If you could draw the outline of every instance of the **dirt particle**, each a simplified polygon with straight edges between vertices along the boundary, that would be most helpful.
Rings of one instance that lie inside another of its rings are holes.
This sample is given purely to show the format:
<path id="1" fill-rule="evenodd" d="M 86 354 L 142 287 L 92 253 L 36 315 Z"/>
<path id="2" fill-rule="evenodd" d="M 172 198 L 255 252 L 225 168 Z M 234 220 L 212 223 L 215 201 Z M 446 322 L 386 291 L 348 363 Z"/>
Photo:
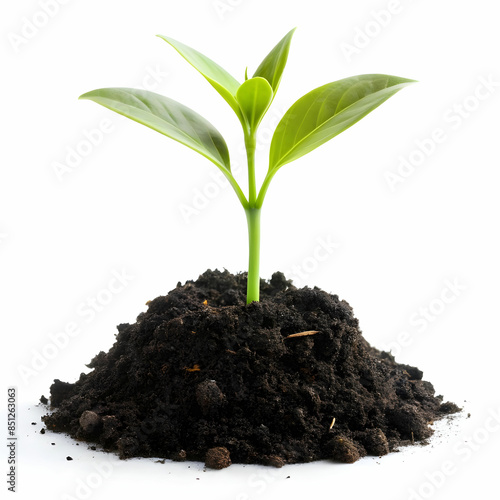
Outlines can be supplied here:
<path id="1" fill-rule="evenodd" d="M 124 459 L 129 458 L 136 456 L 137 451 L 139 446 L 139 442 L 136 438 L 129 436 L 125 436 L 117 439 L 117 446 L 120 458 Z"/>
<path id="2" fill-rule="evenodd" d="M 444 414 L 450 414 L 455 413 L 460 411 L 460 408 L 455 404 L 451 402 L 444 402 L 446 403 L 442 403 L 438 410 Z"/>
<path id="3" fill-rule="evenodd" d="M 187 455 L 186 451 L 181 449 L 181 450 L 175 452 L 170 456 L 171 460 L 178 462 L 182 462 L 186 460 L 187 459 Z"/>
<path id="4" fill-rule="evenodd" d="M 71 461 L 74 459 L 70 456 L 67 456 L 66 459 L 67 461 Z"/>
<path id="5" fill-rule="evenodd" d="M 79 423 L 82 431 L 87 434 L 91 434 L 97 430 L 101 423 L 101 418 L 96 412 L 85 410 L 81 415 L 79 419 Z"/>
<path id="6" fill-rule="evenodd" d="M 206 467 L 219 470 L 228 467 L 231 463 L 230 454 L 227 448 L 223 447 L 216 447 L 208 450 L 205 457 L 205 465 Z"/>
<path id="7" fill-rule="evenodd" d="M 382 430 L 377 428 L 378 429 L 370 429 L 366 431 L 363 441 L 364 446 L 366 450 L 369 455 L 377 456 L 381 456 L 385 455 L 389 453 L 389 444 L 387 438 Z"/>
<path id="8" fill-rule="evenodd" d="M 51 406 L 58 407 L 63 401 L 72 396 L 74 389 L 74 384 L 66 383 L 68 382 L 63 382 L 59 379 L 55 379 L 50 389 L 51 395 Z"/>
<path id="9" fill-rule="evenodd" d="M 331 445 L 332 449 L 332 453 L 331 457 L 336 461 L 350 464 L 356 462 L 361 456 L 358 447 L 349 439 L 343 436 L 338 436 L 332 440 Z"/>
<path id="10" fill-rule="evenodd" d="M 107 415 L 102 418 L 102 424 L 101 439 L 105 444 L 107 443 L 116 441 L 119 436 L 119 430 L 121 426 L 119 419 L 113 415 Z"/>
<path id="11" fill-rule="evenodd" d="M 203 414 L 206 415 L 215 410 L 221 405 L 224 400 L 224 395 L 218 386 L 215 380 L 207 380 L 197 385 L 196 390 L 196 399 L 198 404 L 202 410 Z"/>
<path id="12" fill-rule="evenodd" d="M 279 456 L 275 455 L 270 455 L 267 459 L 267 465 L 274 466 L 272 467 L 280 468 L 284 466 L 285 462 L 283 458 Z"/>

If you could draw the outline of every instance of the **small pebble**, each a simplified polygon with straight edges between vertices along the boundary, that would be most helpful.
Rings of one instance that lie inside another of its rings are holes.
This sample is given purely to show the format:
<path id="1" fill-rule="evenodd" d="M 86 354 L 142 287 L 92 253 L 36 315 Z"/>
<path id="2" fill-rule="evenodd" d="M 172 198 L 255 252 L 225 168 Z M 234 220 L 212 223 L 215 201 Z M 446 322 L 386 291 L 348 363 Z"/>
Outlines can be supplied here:
<path id="1" fill-rule="evenodd" d="M 79 423 L 83 431 L 84 432 L 90 434 L 97 429 L 101 422 L 101 417 L 93 411 L 84 411 L 81 415 L 79 419 Z"/>

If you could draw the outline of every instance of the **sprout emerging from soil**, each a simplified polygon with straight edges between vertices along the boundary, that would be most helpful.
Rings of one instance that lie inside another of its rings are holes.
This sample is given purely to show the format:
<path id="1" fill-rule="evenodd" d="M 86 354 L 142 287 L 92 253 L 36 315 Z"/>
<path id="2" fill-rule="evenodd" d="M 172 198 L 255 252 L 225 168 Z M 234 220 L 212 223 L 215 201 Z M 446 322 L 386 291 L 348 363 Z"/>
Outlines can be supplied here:
<path id="1" fill-rule="evenodd" d="M 241 83 L 208 57 L 180 42 L 165 36 L 158 36 L 171 45 L 188 62 L 203 75 L 234 111 L 242 126 L 248 162 L 248 198 L 243 192 L 232 173 L 228 149 L 225 140 L 214 126 L 193 110 L 171 99 L 150 91 L 127 88 L 103 88 L 83 94 L 80 98 L 91 100 L 183 144 L 204 156 L 220 169 L 234 190 L 245 212 L 248 226 L 249 244 L 249 260 L 247 282 L 247 303 L 259 300 L 260 230 L 261 209 L 271 181 L 281 167 L 305 155 L 349 128 L 400 90 L 415 81 L 394 76 L 379 74 L 366 74 L 347 78 L 324 85 L 309 92 L 294 103 L 285 114 L 275 129 L 270 148 L 268 169 L 262 185 L 257 190 L 255 170 L 255 155 L 258 127 L 273 101 L 279 86 L 287 60 L 294 29 L 289 32 L 271 51 L 264 59 L 250 79 L 245 70 L 245 81 Z"/>

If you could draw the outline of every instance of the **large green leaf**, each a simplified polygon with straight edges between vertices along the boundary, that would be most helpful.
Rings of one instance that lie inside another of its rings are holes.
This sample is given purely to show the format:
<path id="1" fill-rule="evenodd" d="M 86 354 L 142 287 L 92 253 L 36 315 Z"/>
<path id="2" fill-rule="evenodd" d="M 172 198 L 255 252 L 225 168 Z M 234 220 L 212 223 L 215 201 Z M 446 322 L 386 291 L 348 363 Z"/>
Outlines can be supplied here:
<path id="1" fill-rule="evenodd" d="M 271 87 L 267 80 L 263 78 L 257 77 L 245 81 L 238 90 L 237 95 L 237 99 L 251 131 L 255 131 L 271 103 L 273 98 L 273 92 Z"/>
<path id="2" fill-rule="evenodd" d="M 289 52 L 291 40 L 296 28 L 294 28 L 277 44 L 261 63 L 253 76 L 265 78 L 271 86 L 275 95 L 277 91 L 287 60 Z"/>
<path id="3" fill-rule="evenodd" d="M 240 119 L 242 118 L 241 111 L 237 101 L 236 96 L 240 83 L 225 70 L 211 59 L 194 49 L 174 39 L 161 35 L 157 35 L 162 39 L 168 43 L 188 62 L 203 75 L 206 79 L 228 103 Z"/>
<path id="4" fill-rule="evenodd" d="M 388 75 L 372 74 L 355 76 L 324 85 L 310 92 L 298 100 L 285 114 L 276 129 L 271 143 L 269 171 L 274 170 L 304 155 L 333 138 L 357 122 L 393 95 L 406 86 L 415 81 Z"/>
<path id="5" fill-rule="evenodd" d="M 170 138 L 175 140 L 196 151 L 230 174 L 230 163 L 227 145 L 217 129 L 201 116 L 189 108 L 171 99 L 149 91 L 126 88 L 105 88 L 96 90 L 83 94 L 79 99 L 88 99 L 146 126 Z"/>

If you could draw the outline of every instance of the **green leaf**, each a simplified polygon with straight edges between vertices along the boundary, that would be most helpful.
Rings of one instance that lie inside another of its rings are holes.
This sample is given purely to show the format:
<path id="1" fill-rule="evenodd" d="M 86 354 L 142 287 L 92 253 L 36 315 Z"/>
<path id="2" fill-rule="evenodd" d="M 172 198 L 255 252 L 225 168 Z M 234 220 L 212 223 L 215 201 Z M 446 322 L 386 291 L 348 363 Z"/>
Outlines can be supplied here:
<path id="1" fill-rule="evenodd" d="M 189 108 L 171 99 L 149 91 L 126 88 L 106 88 L 96 90 L 83 94 L 79 99 L 88 99 L 146 126 L 162 134 L 183 144 L 204 156 L 230 175 L 230 162 L 228 148 L 223 138 L 216 128 L 201 116 Z"/>
<path id="2" fill-rule="evenodd" d="M 296 28 L 294 28 L 277 44 L 261 63 L 253 76 L 265 78 L 271 86 L 275 95 L 277 92 L 288 57 L 291 40 Z"/>
<path id="3" fill-rule="evenodd" d="M 277 169 L 286 164 L 303 156 L 347 129 L 368 114 L 393 95 L 415 81 L 388 75 L 372 74 L 355 76 L 324 85 L 310 92 L 298 100 L 285 114 L 275 130 L 271 144 L 269 170 Z"/>
<path id="4" fill-rule="evenodd" d="M 273 98 L 273 91 L 268 81 L 263 78 L 258 77 L 247 80 L 239 87 L 237 94 L 237 99 L 251 131 L 255 131 L 271 103 Z"/>
<path id="5" fill-rule="evenodd" d="M 240 85 L 239 82 L 220 66 L 209 58 L 196 50 L 184 44 L 166 36 L 156 35 L 168 43 L 188 62 L 203 75 L 206 79 L 228 103 L 240 119 L 242 118 L 241 111 L 235 96 Z"/>

